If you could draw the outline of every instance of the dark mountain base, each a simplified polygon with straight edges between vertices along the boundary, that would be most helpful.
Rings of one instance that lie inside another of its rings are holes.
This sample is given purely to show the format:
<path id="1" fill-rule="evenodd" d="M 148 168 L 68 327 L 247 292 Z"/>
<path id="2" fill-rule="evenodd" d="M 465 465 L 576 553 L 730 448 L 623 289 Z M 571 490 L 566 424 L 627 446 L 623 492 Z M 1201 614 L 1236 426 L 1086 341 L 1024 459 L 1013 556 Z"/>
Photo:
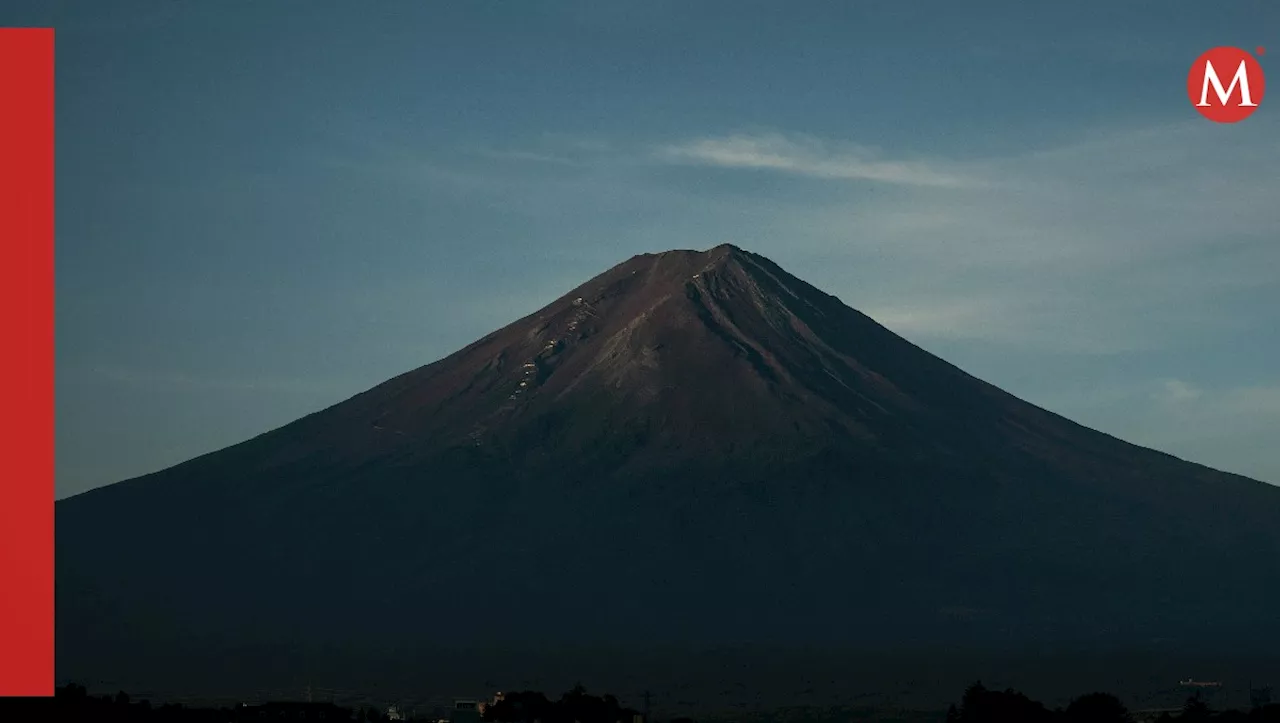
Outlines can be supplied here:
<path id="1" fill-rule="evenodd" d="M 57 506 L 57 645 L 60 676 L 116 677 L 119 685 L 235 693 L 267 684 L 294 685 L 319 677 L 345 689 L 448 690 L 560 675 L 527 688 L 562 689 L 580 677 L 618 691 L 666 685 L 671 701 L 688 685 L 701 705 L 722 695 L 789 703 L 826 689 L 942 704 L 974 676 L 1003 677 L 1041 699 L 1060 677 L 1117 669 L 1109 656 L 1070 663 L 1068 650 L 1177 652 L 1177 672 L 1135 661 L 1133 696 L 1203 669 L 1195 650 L 1280 650 L 1280 489 L 1124 443 L 1024 402 L 927 353 L 758 255 L 727 247 L 637 256 L 458 352 L 272 432 L 170 469 L 63 500 Z M 940 661 L 938 650 L 1030 650 L 1032 662 Z M 604 641 L 622 646 L 612 653 L 546 655 Z M 715 655 L 693 652 L 726 640 L 752 649 Z M 836 655 L 769 652 L 763 648 L 863 650 Z M 498 643 L 523 654 L 481 655 Z M 666 655 L 636 650 L 669 643 Z M 1073 679 L 1063 692 L 1090 688 Z"/>

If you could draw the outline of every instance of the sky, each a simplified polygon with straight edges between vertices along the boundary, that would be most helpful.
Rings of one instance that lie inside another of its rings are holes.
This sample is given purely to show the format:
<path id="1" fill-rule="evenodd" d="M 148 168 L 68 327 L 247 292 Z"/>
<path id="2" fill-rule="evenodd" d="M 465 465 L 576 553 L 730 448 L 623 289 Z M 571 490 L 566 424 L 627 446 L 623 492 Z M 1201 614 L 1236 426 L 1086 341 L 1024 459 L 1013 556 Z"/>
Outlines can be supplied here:
<path id="1" fill-rule="evenodd" d="M 0 25 L 53 25 L 57 32 L 57 492 L 62 497 L 157 470 L 253 437 L 437 359 L 543 305 L 632 254 L 731 243 L 764 255 L 921 346 L 1016 395 L 1104 432 L 1215 467 L 1280 484 L 1280 95 L 1239 125 L 1201 119 L 1186 97 L 1187 71 L 1199 53 L 1221 44 L 1280 53 L 1280 6 L 1273 2 L 804 2 L 531 1 L 15 2 L 0 2 Z"/>

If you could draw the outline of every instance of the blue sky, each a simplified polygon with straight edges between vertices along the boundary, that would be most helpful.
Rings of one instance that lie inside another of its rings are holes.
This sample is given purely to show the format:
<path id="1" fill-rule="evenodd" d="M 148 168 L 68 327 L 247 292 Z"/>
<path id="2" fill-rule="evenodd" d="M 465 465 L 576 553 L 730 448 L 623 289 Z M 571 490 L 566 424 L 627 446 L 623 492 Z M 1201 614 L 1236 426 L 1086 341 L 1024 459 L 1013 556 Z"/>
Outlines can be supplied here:
<path id="1" fill-rule="evenodd" d="M 732 243 L 764 254 L 927 349 L 1024 398 L 1122 438 L 1225 469 L 1280 483 L 1280 114 L 1273 99 L 1241 125 L 1216 125 L 1197 116 L 1184 95 L 1193 58 L 1213 45 L 1280 48 L 1280 7 L 1273 2 L 622 2 L 5 2 L 0 24 L 56 26 L 58 97 L 58 492 L 62 496 L 159 469 L 251 437 L 445 355 L 635 253 Z"/>

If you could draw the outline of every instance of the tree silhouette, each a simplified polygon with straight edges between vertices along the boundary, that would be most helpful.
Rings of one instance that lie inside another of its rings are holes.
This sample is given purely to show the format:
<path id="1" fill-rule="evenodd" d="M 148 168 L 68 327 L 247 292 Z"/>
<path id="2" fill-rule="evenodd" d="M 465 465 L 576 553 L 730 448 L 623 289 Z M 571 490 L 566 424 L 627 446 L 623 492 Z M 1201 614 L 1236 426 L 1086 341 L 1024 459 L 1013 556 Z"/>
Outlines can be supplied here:
<path id="1" fill-rule="evenodd" d="M 1094 692 L 1075 699 L 1067 706 L 1064 718 L 1072 723 L 1131 723 L 1133 719 L 1128 710 L 1116 696 L 1107 693 Z"/>
<path id="2" fill-rule="evenodd" d="M 527 691 L 505 693 L 502 700 L 486 707 L 483 716 L 484 720 L 499 723 L 530 723 L 535 720 L 550 721 L 554 720 L 553 705 L 541 692 Z"/>
<path id="3" fill-rule="evenodd" d="M 957 720 L 963 723 L 976 723 L 977 717 L 982 710 L 984 697 L 989 693 L 981 681 L 976 681 L 967 688 L 963 694 Z"/>
<path id="4" fill-rule="evenodd" d="M 1053 714 L 1041 703 L 1031 700 L 1021 693 L 1010 689 L 1003 691 L 990 691 L 979 681 L 970 686 L 964 693 L 957 720 L 961 723 L 1039 723 L 1053 720 Z"/>
<path id="5" fill-rule="evenodd" d="M 629 723 L 635 712 L 622 707 L 615 696 L 607 694 L 601 697 L 589 695 L 583 686 L 577 685 L 554 702 L 549 701 L 542 693 L 531 691 L 505 693 L 504 699 L 486 707 L 483 716 L 484 720 L 494 723 L 531 723 L 536 720 L 545 723 Z"/>
<path id="6" fill-rule="evenodd" d="M 71 701 L 81 702 L 88 699 L 87 689 L 80 684 L 70 683 L 65 686 L 56 690 L 55 693 L 55 698 Z"/>
<path id="7" fill-rule="evenodd" d="M 1191 696 L 1186 702 L 1179 720 L 1188 723 L 1200 723 L 1210 721 L 1212 717 L 1212 711 L 1206 702 L 1202 700 L 1199 696 Z"/>

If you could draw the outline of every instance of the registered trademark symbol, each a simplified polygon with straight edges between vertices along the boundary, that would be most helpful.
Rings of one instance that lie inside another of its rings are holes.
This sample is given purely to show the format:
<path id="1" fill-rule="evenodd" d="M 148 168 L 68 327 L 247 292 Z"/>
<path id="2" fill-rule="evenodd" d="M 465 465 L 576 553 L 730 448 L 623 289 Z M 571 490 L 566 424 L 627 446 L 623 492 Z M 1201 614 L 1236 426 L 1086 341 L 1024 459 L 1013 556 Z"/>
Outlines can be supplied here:
<path id="1" fill-rule="evenodd" d="M 1262 46 L 1258 46 L 1256 50 L 1256 54 L 1260 56 L 1264 55 L 1265 53 L 1265 48 Z"/>

